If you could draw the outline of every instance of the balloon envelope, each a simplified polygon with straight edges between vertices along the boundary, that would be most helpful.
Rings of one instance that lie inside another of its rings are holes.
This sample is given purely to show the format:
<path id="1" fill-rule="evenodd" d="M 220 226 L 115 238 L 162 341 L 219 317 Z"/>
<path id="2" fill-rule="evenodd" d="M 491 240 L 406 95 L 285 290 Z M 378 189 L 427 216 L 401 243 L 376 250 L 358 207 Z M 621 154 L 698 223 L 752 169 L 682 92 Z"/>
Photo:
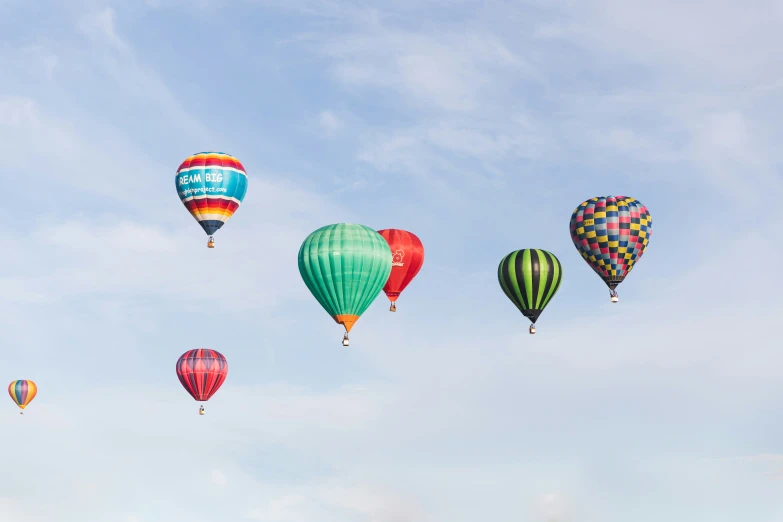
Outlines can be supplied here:
<path id="1" fill-rule="evenodd" d="M 175 178 L 176 187 L 181 201 L 195 219 L 199 222 L 206 234 L 211 235 L 223 226 L 239 207 L 247 191 L 248 179 L 243 165 L 231 155 L 220 152 L 201 152 L 188 157 L 178 168 Z"/>
<path id="2" fill-rule="evenodd" d="M 572 240 L 579 253 L 612 291 L 622 282 L 642 256 L 652 234 L 652 220 L 647 207 L 634 198 L 623 196 L 595 197 L 580 204 L 573 213 L 570 222 L 570 231 Z"/>
<path id="3" fill-rule="evenodd" d="M 562 278 L 562 268 L 560 262 L 552 253 L 538 249 L 523 249 L 509 253 L 500 263 L 498 269 L 498 280 L 503 291 L 525 317 L 535 323 L 541 313 L 556 293 L 559 288 Z"/>
<path id="4" fill-rule="evenodd" d="M 223 384 L 227 376 L 227 361 L 223 355 L 212 349 L 199 348 L 185 352 L 177 361 L 176 369 L 177 375 L 183 387 L 197 401 L 207 401 Z"/>
<path id="5" fill-rule="evenodd" d="M 389 244 L 392 255 L 392 266 L 390 275 L 383 290 L 391 302 L 395 302 L 401 293 L 420 271 L 424 260 L 424 248 L 419 238 L 413 233 L 398 229 L 385 229 L 378 232 Z"/>
<path id="6" fill-rule="evenodd" d="M 37 394 L 37 386 L 32 380 L 15 380 L 10 383 L 8 389 L 9 394 L 19 408 L 23 409 L 33 400 Z"/>
<path id="7" fill-rule="evenodd" d="M 339 324 L 343 324 L 348 333 L 353 325 L 379 294 L 389 277 L 392 261 L 390 247 L 384 238 L 374 230 L 364 225 L 341 223 L 323 227 L 310 234 L 301 245 L 298 258 L 300 275 L 308 288 L 327 313 Z"/>

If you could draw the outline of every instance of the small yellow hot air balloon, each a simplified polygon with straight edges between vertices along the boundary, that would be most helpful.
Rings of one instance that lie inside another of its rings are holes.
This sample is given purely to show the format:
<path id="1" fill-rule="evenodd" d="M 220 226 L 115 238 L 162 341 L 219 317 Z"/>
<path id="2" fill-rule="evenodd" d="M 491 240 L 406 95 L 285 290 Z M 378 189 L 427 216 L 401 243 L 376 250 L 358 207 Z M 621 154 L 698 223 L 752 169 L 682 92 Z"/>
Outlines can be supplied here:
<path id="1" fill-rule="evenodd" d="M 9 394 L 22 411 L 35 397 L 37 393 L 37 386 L 32 380 L 15 380 L 10 383 L 8 389 Z"/>

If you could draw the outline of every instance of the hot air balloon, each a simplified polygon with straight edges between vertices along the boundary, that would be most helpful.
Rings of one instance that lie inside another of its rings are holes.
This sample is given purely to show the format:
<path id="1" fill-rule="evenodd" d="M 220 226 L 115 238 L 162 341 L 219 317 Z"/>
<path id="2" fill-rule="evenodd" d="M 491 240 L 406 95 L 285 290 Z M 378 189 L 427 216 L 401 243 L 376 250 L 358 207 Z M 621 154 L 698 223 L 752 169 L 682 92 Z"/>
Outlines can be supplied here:
<path id="1" fill-rule="evenodd" d="M 27 405 L 34 399 L 37 393 L 37 386 L 32 380 L 15 380 L 10 383 L 8 389 L 9 394 L 20 409 L 24 410 Z M 22 410 L 19 414 L 23 414 Z"/>
<path id="2" fill-rule="evenodd" d="M 615 289 L 630 272 L 641 257 L 652 234 L 652 220 L 647 207 L 634 198 L 623 196 L 595 197 L 580 204 L 573 213 L 570 222 L 570 232 L 573 243 L 584 259 L 602 279 L 610 289 L 610 299 L 614 304 L 620 300 Z"/>
<path id="3" fill-rule="evenodd" d="M 181 201 L 209 236 L 208 247 L 214 248 L 213 234 L 224 225 L 239 207 L 247 191 L 248 179 L 244 168 L 238 159 L 221 152 L 201 152 L 187 158 L 178 168 L 175 178 L 176 187 Z"/>
<path id="4" fill-rule="evenodd" d="M 298 257 L 298 264 L 301 277 L 315 298 L 334 320 L 345 327 L 343 346 L 349 346 L 348 335 L 353 325 L 379 294 L 389 277 L 392 261 L 390 247 L 384 238 L 374 230 L 364 225 L 341 223 L 322 227 L 310 234 L 301 245 Z"/>
<path id="5" fill-rule="evenodd" d="M 562 279 L 562 268 L 560 262 L 552 253 L 538 249 L 522 249 L 510 253 L 502 259 L 498 268 L 498 280 L 503 291 L 525 317 L 531 320 L 532 324 L 529 329 L 530 334 L 536 334 L 535 324 L 539 316 L 558 290 Z"/>
<path id="6" fill-rule="evenodd" d="M 198 402 L 207 402 L 221 386 L 227 377 L 227 362 L 224 356 L 215 350 L 203 348 L 186 351 L 177 361 L 176 370 L 179 380 L 188 393 Z M 199 415 L 204 415 L 204 408 L 203 403 L 199 410 Z"/>
<path id="7" fill-rule="evenodd" d="M 405 230 L 393 229 L 385 229 L 377 232 L 389 243 L 392 254 L 392 269 L 388 280 L 383 289 L 391 303 L 390 312 L 396 312 L 396 301 L 401 293 L 415 277 L 423 265 L 424 257 L 424 248 L 419 238 L 414 234 Z"/>

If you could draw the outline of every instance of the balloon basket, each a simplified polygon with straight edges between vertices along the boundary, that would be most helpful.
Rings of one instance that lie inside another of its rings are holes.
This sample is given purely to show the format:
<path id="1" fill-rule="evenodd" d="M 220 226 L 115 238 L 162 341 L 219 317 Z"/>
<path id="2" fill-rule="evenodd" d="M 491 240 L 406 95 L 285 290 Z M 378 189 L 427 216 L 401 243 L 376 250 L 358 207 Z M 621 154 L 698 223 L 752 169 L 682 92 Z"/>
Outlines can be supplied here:
<path id="1" fill-rule="evenodd" d="M 530 329 L 529 327 L 529 332 L 530 334 L 534 334 L 536 333 L 536 329 L 534 325 L 531 324 Z"/>
<path id="2" fill-rule="evenodd" d="M 610 297 L 610 301 L 613 303 L 617 303 L 619 301 L 619 297 L 615 294 L 614 294 Z"/>
<path id="3" fill-rule="evenodd" d="M 202 416 L 205 414 L 205 410 L 203 406 L 202 405 L 199 409 L 199 415 L 203 415 Z"/>
<path id="4" fill-rule="evenodd" d="M 396 305 L 393 301 L 390 306 L 390 312 L 396 312 Z"/>
<path id="5" fill-rule="evenodd" d="M 209 240 L 208 241 L 208 245 L 207 243 L 208 248 L 214 248 L 214 241 L 213 237 L 210 236 Z"/>
<path id="6" fill-rule="evenodd" d="M 342 343 L 343 346 L 345 347 L 349 346 L 349 339 L 347 331 L 343 338 Z"/>

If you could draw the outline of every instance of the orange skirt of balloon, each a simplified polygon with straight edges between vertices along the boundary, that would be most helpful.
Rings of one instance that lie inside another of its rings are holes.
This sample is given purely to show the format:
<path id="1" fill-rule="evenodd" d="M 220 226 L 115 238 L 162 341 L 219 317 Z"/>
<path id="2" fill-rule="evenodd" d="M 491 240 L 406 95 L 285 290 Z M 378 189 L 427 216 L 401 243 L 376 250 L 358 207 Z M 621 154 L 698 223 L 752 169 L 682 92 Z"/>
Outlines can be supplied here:
<path id="1" fill-rule="evenodd" d="M 359 316 L 351 314 L 340 314 L 342 315 L 337 315 L 333 317 L 338 324 L 342 324 L 345 328 L 346 332 L 350 332 L 351 329 L 354 324 L 359 318 Z"/>

